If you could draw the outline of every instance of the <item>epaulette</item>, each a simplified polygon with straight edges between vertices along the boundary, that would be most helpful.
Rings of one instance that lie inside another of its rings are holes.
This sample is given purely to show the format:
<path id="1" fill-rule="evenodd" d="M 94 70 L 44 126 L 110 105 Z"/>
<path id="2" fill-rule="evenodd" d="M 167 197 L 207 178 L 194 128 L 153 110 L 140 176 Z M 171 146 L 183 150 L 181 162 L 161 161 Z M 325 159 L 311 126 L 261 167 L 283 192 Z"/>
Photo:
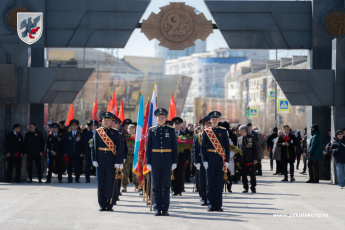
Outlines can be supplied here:
<path id="1" fill-rule="evenodd" d="M 156 125 L 151 127 L 148 129 L 152 129 L 158 126 Z"/>
<path id="2" fill-rule="evenodd" d="M 225 127 L 217 126 L 222 129 L 227 129 Z"/>
<path id="3" fill-rule="evenodd" d="M 119 130 L 112 127 L 110 128 L 117 131 L 119 131 Z M 120 133 L 121 133 L 121 132 L 120 131 Z"/>

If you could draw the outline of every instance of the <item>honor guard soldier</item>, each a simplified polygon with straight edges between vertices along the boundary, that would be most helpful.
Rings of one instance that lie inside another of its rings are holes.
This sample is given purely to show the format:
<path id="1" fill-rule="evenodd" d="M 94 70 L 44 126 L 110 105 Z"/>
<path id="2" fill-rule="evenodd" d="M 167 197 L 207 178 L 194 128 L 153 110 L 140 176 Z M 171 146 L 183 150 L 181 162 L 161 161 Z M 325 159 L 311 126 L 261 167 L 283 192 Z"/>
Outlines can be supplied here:
<path id="1" fill-rule="evenodd" d="M 59 183 L 62 183 L 62 174 L 64 170 L 64 153 L 63 136 L 59 131 L 59 124 L 55 123 L 51 124 L 52 132 L 48 137 L 47 142 L 47 151 L 49 159 L 48 172 L 47 179 L 46 183 L 51 183 L 51 179 L 54 166 L 54 162 L 55 163 L 55 167 L 58 175 L 58 179 Z"/>
<path id="2" fill-rule="evenodd" d="M 90 176 L 92 164 L 91 153 L 91 147 L 93 139 L 94 133 L 95 135 L 96 130 L 99 126 L 99 122 L 96 120 L 92 120 L 88 123 L 89 129 L 85 135 L 84 139 L 85 147 L 85 175 L 86 183 L 90 183 Z"/>
<path id="3" fill-rule="evenodd" d="M 64 140 L 64 154 L 68 156 L 69 160 L 67 164 L 68 178 L 68 183 L 72 183 L 73 181 L 72 174 L 74 171 L 75 175 L 75 182 L 80 184 L 79 180 L 80 176 L 80 164 L 82 156 L 83 158 L 84 152 L 84 142 L 82 133 L 77 130 L 79 123 L 79 121 L 73 118 L 70 122 L 71 131 L 66 133 Z"/>
<path id="4" fill-rule="evenodd" d="M 173 196 L 179 195 L 182 196 L 182 193 L 184 189 L 185 177 L 185 166 L 189 161 L 191 154 L 189 148 L 185 148 L 184 144 L 178 144 L 178 159 L 177 168 L 173 171 L 174 177 L 174 181 L 173 179 L 172 183 Z M 172 119 L 173 127 L 175 130 L 176 135 L 177 139 L 189 139 L 191 138 L 189 134 L 181 130 L 181 125 L 183 121 L 183 119 L 179 117 L 175 117 Z"/>
<path id="5" fill-rule="evenodd" d="M 115 190 L 114 186 L 115 172 L 116 168 L 119 168 L 122 163 L 123 157 L 123 151 L 121 141 L 120 133 L 116 130 L 111 127 L 112 120 L 115 116 L 109 112 L 105 112 L 101 114 L 103 127 L 96 129 L 91 148 L 91 152 L 93 164 L 97 168 L 98 186 L 98 202 L 100 207 L 100 211 L 113 211 L 112 207 L 116 201 L 114 198 L 114 194 Z"/>
<path id="6" fill-rule="evenodd" d="M 201 133 L 195 136 L 194 142 L 193 145 L 193 157 L 195 164 L 196 167 L 198 171 L 199 184 L 198 188 L 200 197 L 201 197 L 201 206 L 206 206 L 208 205 L 207 200 L 207 192 L 206 194 L 207 188 L 206 190 L 207 183 L 206 172 L 205 168 L 202 163 L 201 152 L 201 148 L 202 134 L 204 130 L 205 129 L 211 127 L 211 125 L 210 118 L 207 116 L 200 120 L 201 128 Z"/>
<path id="7" fill-rule="evenodd" d="M 153 180 L 153 205 L 155 212 L 155 216 L 169 216 L 168 212 L 170 200 L 170 187 L 172 170 L 176 169 L 178 160 L 177 141 L 175 131 L 173 128 L 165 125 L 166 117 L 168 113 L 166 109 L 160 108 L 154 111 L 158 125 L 154 126 L 150 128 L 147 135 L 146 154 L 147 169 L 151 171 Z"/>
<path id="8" fill-rule="evenodd" d="M 221 117 L 221 113 L 217 111 L 213 111 L 208 114 L 213 127 L 206 128 L 203 133 L 202 137 L 201 146 L 201 155 L 204 166 L 206 170 L 207 182 L 207 191 L 208 207 L 208 211 L 223 211 L 222 206 L 222 194 L 224 182 L 224 174 L 227 170 L 229 159 L 230 147 L 228 134 L 225 128 L 218 126 L 219 118 Z"/>

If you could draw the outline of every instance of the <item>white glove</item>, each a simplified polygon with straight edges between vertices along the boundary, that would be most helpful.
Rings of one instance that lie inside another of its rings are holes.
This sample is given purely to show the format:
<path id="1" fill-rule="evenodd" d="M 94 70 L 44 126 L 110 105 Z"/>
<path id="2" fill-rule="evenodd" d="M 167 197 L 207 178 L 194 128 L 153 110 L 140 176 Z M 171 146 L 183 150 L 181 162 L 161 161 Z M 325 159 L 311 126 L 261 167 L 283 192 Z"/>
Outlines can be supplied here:
<path id="1" fill-rule="evenodd" d="M 195 165 L 198 171 L 199 169 L 200 171 L 200 165 L 201 167 L 200 163 L 199 163 L 195 164 Z"/>
<path id="2" fill-rule="evenodd" d="M 204 162 L 203 164 L 206 170 L 208 167 L 208 162 Z"/>
<path id="3" fill-rule="evenodd" d="M 225 166 L 228 168 L 229 164 L 228 162 L 225 162 L 224 165 Z"/>
<path id="4" fill-rule="evenodd" d="M 172 164 L 171 170 L 173 170 L 177 168 L 177 164 L 173 163 L 175 164 Z"/>
<path id="5" fill-rule="evenodd" d="M 115 163 L 114 168 L 119 168 L 120 166 L 120 164 L 116 164 Z"/>
<path id="6" fill-rule="evenodd" d="M 126 160 L 125 158 L 123 161 L 123 164 L 125 164 Z"/>
<path id="7" fill-rule="evenodd" d="M 147 167 L 148 170 L 151 171 L 152 171 L 152 168 L 150 164 L 148 164 Z"/>
<path id="8" fill-rule="evenodd" d="M 123 164 L 120 164 L 119 168 L 122 169 L 123 169 Z"/>
<path id="9" fill-rule="evenodd" d="M 92 162 L 94 167 L 98 167 L 98 162 L 96 161 L 94 161 Z"/>

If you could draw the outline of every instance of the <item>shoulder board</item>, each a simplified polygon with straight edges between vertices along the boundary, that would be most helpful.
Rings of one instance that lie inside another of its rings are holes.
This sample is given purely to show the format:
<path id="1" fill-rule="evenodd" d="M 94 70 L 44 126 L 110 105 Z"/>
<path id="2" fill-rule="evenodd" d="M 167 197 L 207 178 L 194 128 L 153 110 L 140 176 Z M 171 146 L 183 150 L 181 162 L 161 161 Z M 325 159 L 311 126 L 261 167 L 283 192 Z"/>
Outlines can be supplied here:
<path id="1" fill-rule="evenodd" d="M 158 126 L 153 126 L 148 129 L 152 129 Z"/>
<path id="2" fill-rule="evenodd" d="M 112 127 L 110 128 L 117 131 L 119 131 L 119 130 Z M 120 133 L 121 133 L 121 132 L 120 131 Z"/>
<path id="3" fill-rule="evenodd" d="M 219 126 L 218 127 L 218 128 L 225 129 L 226 129 L 226 128 Z"/>

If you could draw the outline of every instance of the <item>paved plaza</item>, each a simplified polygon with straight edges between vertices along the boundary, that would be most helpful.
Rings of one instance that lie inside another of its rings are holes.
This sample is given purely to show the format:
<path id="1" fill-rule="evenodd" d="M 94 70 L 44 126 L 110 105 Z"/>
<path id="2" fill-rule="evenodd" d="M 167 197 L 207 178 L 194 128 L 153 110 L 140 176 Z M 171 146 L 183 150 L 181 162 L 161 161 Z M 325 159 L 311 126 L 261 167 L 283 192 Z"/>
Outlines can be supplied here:
<path id="1" fill-rule="evenodd" d="M 197 193 L 193 193 L 193 183 L 186 184 L 186 191 L 182 197 L 171 197 L 170 217 L 155 217 L 137 193 L 133 191 L 133 187 L 129 187 L 127 193 L 123 193 L 117 206 L 114 206 L 114 212 L 98 212 L 96 177 L 92 179 L 90 184 L 84 183 L 83 177 L 80 184 L 58 184 L 55 180 L 50 185 L 34 183 L 8 184 L 0 183 L 0 229 L 8 230 L 41 229 L 49 230 L 62 229 L 176 229 L 306 229 L 343 229 L 345 221 L 345 190 L 339 189 L 337 185 L 332 185 L 327 181 L 323 181 L 319 184 L 306 184 L 307 176 L 299 174 L 300 170 L 296 174 L 296 179 L 295 183 L 287 182 L 280 182 L 283 176 L 272 176 L 273 172 L 268 170 L 269 166 L 268 160 L 263 160 L 264 177 L 258 177 L 257 194 L 242 194 L 242 183 L 234 184 L 232 189 L 233 193 L 226 196 L 223 200 L 224 213 L 210 213 L 206 211 L 206 207 L 201 207 Z M 306 215 L 303 217 L 275 217 L 274 214 Z M 329 217 L 312 217 L 316 214 L 321 215 L 325 214 Z"/>

